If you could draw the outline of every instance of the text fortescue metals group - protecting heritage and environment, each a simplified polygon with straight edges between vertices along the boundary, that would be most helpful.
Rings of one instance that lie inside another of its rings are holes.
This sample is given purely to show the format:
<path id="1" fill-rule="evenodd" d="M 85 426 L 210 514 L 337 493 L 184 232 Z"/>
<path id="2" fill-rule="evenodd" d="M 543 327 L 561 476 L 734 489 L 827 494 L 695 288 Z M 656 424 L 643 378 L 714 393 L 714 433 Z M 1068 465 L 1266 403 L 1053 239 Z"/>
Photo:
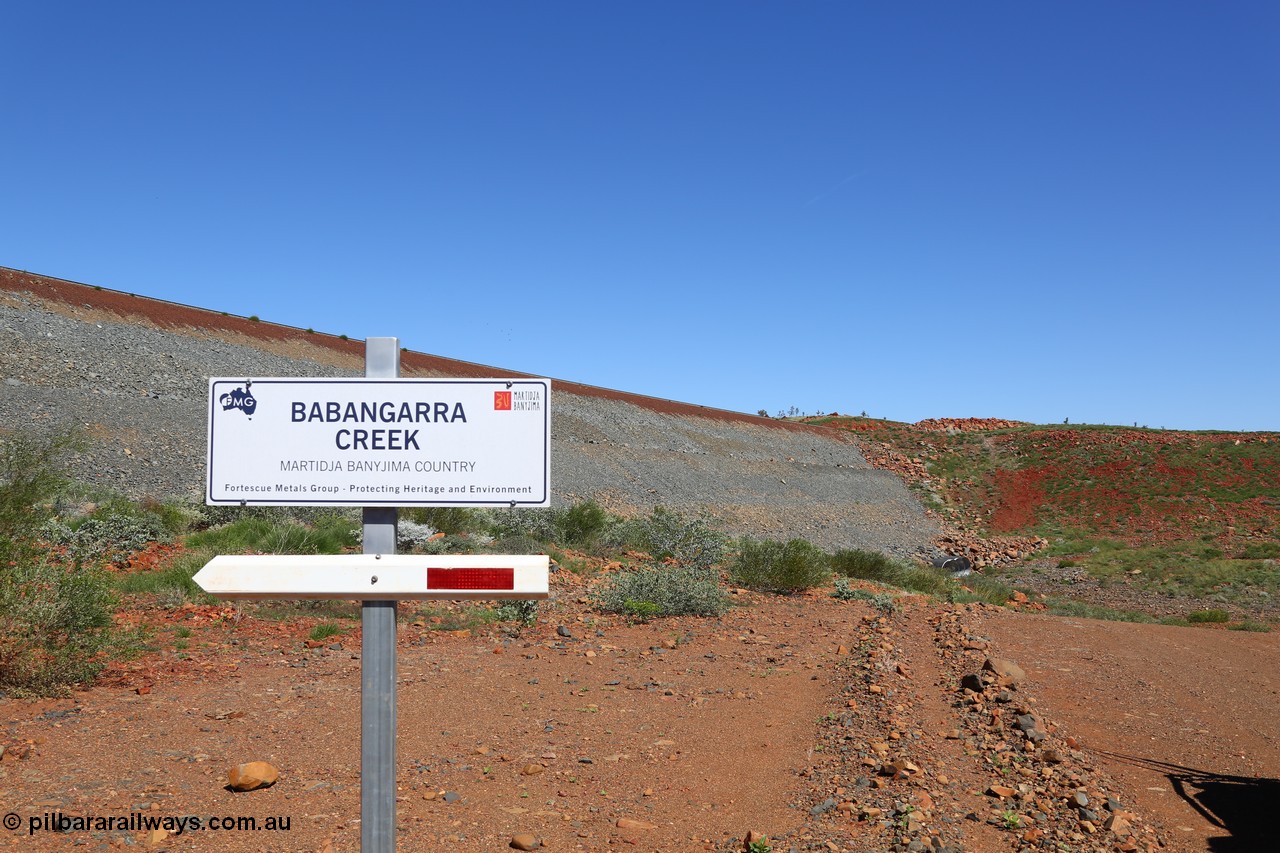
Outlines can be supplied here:
<path id="1" fill-rule="evenodd" d="M 482 485 L 452 486 L 437 486 L 414 484 L 395 485 L 391 484 L 374 485 L 364 484 L 349 484 L 347 488 L 347 494 L 368 494 L 375 493 L 399 495 L 404 494 L 438 494 L 505 495 L 532 494 L 533 486 L 488 486 Z M 229 493 L 339 494 L 341 487 L 334 485 L 312 484 L 277 484 L 224 484 L 223 491 Z"/>

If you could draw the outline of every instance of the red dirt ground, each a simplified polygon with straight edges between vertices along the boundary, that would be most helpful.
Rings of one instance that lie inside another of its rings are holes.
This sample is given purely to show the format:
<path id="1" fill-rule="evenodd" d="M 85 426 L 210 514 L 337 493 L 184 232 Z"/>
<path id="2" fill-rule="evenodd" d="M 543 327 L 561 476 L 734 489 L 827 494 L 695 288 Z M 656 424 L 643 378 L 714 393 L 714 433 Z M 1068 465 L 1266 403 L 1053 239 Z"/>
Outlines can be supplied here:
<path id="1" fill-rule="evenodd" d="M 429 620 L 409 620 L 400 628 L 398 786 L 399 850 L 504 850 L 515 833 L 532 832 L 548 850 L 740 850 L 747 831 L 767 832 L 778 850 L 872 851 L 889 849 L 907 825 L 973 852 L 1017 850 L 1025 832 L 1053 832 L 1074 850 L 1112 850 L 1125 839 L 1099 829 L 1089 836 L 1061 799 L 999 801 L 987 789 L 1010 782 L 990 756 L 1020 754 L 996 699 L 978 712 L 960 700 L 959 677 L 995 655 L 1018 661 L 1029 673 L 1014 702 L 1041 715 L 1064 764 L 1053 765 L 1028 752 L 1028 782 L 1076 779 L 1097 804 L 1110 796 L 1130 811 L 1140 850 L 1158 837 L 1171 851 L 1262 849 L 1261 821 L 1240 804 L 1280 780 L 1280 752 L 1273 727 L 1280 636 L 1039 617 L 995 608 L 906 605 L 897 616 L 877 616 L 861 602 L 838 603 L 824 592 L 790 598 L 748 595 L 722 619 L 677 619 L 636 626 L 586 610 L 569 587 L 538 626 L 515 638 L 489 628 L 476 635 L 429 630 Z M 235 607 L 186 607 L 167 613 L 153 656 L 112 669 L 99 685 L 67 700 L 0 702 L 7 733 L 0 769 L 0 802 L 20 820 L 7 842 L 19 850 L 118 849 L 130 839 L 147 850 L 354 851 L 359 848 L 359 629 L 308 648 L 308 621 L 264 622 Z M 290 831 L 155 835 L 142 831 L 28 835 L 31 819 L 48 814 L 126 816 L 133 810 L 148 815 L 289 817 Z M 270 761 L 282 772 L 274 787 L 243 794 L 224 790 L 229 767 L 250 760 Z M 882 769 L 895 754 L 908 770 L 893 779 Z M 190 628 L 183 653 L 169 628 Z M 1030 816 L 1037 807 L 1054 810 L 1037 824 Z M 1002 814 L 1029 821 L 1010 831 Z M 812 815 L 827 798 L 841 807 Z"/>

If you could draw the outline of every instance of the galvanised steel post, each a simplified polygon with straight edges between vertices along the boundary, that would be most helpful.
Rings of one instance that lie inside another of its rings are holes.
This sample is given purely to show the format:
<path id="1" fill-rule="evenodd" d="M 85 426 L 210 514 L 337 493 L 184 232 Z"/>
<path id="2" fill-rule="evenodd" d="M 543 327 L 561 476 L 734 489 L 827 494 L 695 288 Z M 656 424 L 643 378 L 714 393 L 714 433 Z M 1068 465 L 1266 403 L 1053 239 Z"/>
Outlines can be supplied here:
<path id="1" fill-rule="evenodd" d="M 361 708 L 361 853 L 396 853 L 396 618 L 397 602 L 392 599 L 362 602 Z M 398 513 L 395 508 L 365 507 L 363 511 L 363 553 L 368 554 L 395 554 Z M 398 378 L 400 374 L 400 349 L 397 337 L 371 337 L 366 340 L 366 378 Z"/>

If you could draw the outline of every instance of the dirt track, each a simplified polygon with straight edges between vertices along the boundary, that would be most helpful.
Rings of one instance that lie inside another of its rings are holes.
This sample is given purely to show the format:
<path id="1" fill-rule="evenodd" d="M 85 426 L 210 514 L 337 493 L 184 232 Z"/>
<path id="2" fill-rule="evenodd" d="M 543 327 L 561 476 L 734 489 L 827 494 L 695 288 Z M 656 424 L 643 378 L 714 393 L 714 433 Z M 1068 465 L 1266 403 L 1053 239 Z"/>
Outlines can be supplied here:
<path id="1" fill-rule="evenodd" d="M 967 851 L 1019 850 L 1018 833 L 998 825 L 1002 808 L 986 790 L 1003 781 L 987 762 L 983 733 L 944 734 L 966 724 L 956 686 L 959 672 L 975 671 L 986 653 L 1021 662 L 1030 677 L 1016 695 L 1057 728 L 1054 743 L 1074 735 L 1085 748 L 1055 770 L 1085 773 L 1090 791 L 1115 798 L 1155 825 L 1170 850 L 1263 850 L 1261 801 L 1274 794 L 1280 761 L 1274 728 L 1277 636 L 1060 619 L 999 611 L 913 605 L 891 618 L 817 594 L 795 598 L 754 597 L 719 620 L 677 620 L 636 626 L 590 614 L 568 593 L 549 618 L 519 638 L 458 636 L 407 623 L 401 630 L 399 709 L 400 850 L 504 850 L 514 833 L 533 832 L 549 850 L 731 850 L 750 829 L 769 834 L 777 850 L 885 850 L 899 842 L 911 818 L 920 837 Z M 0 763 L 0 803 L 22 820 L 9 844 L 23 850 L 112 849 L 126 838 L 166 850 L 356 851 L 359 847 L 358 641 L 348 633 L 339 649 L 304 647 L 306 625 L 212 620 L 196 609 L 173 618 L 192 630 L 188 661 L 169 650 L 114 673 L 106 685 L 58 702 L 2 704 L 13 754 Z M 150 816 L 289 816 L 289 832 L 193 833 L 155 837 L 142 832 L 28 836 L 29 819 L 48 813 L 123 817 L 137 809 Z M 223 789 L 230 765 L 259 758 L 278 765 L 282 779 L 269 789 L 236 794 Z M 945 650 L 932 623 L 958 617 L 995 642 L 981 653 Z M 1075 813 L 1059 812 L 1040 828 L 1075 833 Z M 881 769 L 894 755 L 918 768 L 891 779 Z M 1104 832 L 1071 849 L 1111 849 Z"/>
<path id="2" fill-rule="evenodd" d="M 1028 672 L 1031 690 L 1039 696 L 1047 713 L 1062 722 L 1110 771 L 1129 786 L 1141 811 L 1164 824 L 1171 850 L 1251 851 L 1268 849 L 1276 843 L 1271 817 L 1280 792 L 1280 635 L 1111 622 L 985 611 L 982 625 L 1002 652 L 1019 661 Z"/>

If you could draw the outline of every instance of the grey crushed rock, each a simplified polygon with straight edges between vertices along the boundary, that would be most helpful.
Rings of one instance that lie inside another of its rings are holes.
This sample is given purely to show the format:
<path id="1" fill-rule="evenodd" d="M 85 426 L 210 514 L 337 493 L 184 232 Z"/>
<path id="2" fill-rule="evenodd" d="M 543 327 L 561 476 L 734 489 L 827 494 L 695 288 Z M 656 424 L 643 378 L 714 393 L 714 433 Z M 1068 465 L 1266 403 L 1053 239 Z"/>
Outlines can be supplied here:
<path id="1" fill-rule="evenodd" d="M 776 538 L 804 537 L 825 548 L 860 547 L 902 555 L 926 550 L 939 530 L 896 476 L 869 466 L 855 445 L 842 436 L 697 417 L 678 417 L 621 401 L 558 392 L 552 382 L 552 481 L 556 504 L 592 496 L 610 509 L 628 514 L 646 513 L 658 504 L 687 513 L 710 512 L 731 532 Z M 89 434 L 92 445 L 72 462 L 74 476 L 136 497 L 203 496 L 208 376 L 351 376 L 355 371 L 307 359 L 287 358 L 205 332 L 154 328 L 138 320 L 83 320 L 47 309 L 40 300 L 10 293 L 0 306 L 0 417 L 6 425 L 78 426 Z"/>

